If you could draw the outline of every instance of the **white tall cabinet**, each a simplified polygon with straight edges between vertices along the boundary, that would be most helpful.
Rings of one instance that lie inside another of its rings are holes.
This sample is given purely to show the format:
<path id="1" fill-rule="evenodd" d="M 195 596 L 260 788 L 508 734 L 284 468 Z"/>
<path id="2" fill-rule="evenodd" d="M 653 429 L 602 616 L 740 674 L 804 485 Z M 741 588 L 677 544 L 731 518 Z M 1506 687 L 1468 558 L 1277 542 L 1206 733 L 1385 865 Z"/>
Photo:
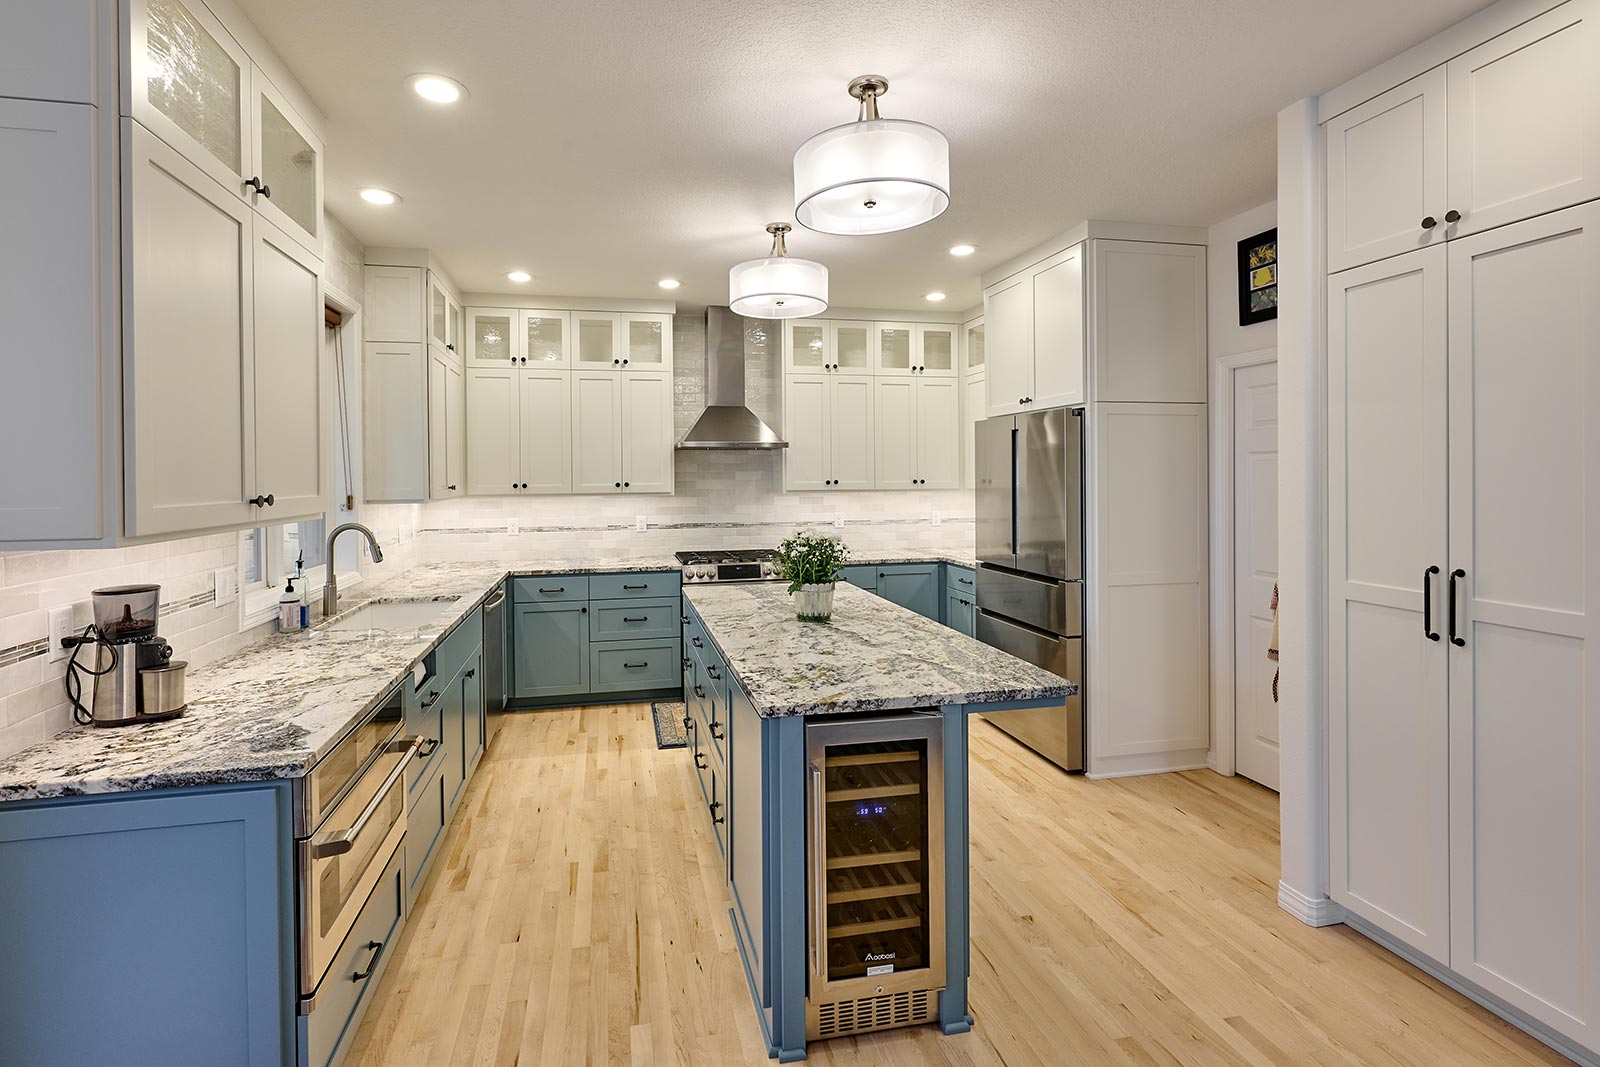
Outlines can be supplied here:
<path id="1" fill-rule="evenodd" d="M 1600 1056 L 1600 787 L 1600 304 L 1600 141 L 1600 39 L 1594 0 L 1569 0 L 1327 120 L 1328 630 L 1330 894 L 1356 926 L 1432 964 L 1485 1003 L 1541 1037 Z"/>

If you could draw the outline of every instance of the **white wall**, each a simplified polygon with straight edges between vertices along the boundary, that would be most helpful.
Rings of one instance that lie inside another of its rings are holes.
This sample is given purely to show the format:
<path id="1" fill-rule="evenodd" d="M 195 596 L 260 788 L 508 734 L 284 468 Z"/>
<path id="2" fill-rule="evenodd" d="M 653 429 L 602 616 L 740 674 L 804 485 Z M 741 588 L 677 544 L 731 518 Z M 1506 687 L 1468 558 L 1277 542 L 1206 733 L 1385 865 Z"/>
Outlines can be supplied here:
<path id="1" fill-rule="evenodd" d="M 1240 241 L 1277 226 L 1277 204 L 1274 200 L 1209 227 L 1207 232 L 1208 254 L 1208 350 L 1213 361 L 1225 356 L 1277 347 L 1277 320 L 1272 320 L 1247 326 L 1239 326 L 1237 266 L 1237 246 Z"/>

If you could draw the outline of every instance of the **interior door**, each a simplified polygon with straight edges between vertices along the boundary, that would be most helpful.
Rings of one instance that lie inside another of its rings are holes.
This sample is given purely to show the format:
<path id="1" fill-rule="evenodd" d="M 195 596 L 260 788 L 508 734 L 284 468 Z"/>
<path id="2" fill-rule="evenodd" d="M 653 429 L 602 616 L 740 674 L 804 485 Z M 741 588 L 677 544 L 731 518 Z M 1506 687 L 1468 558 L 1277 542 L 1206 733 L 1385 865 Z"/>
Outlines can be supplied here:
<path id="1" fill-rule="evenodd" d="M 1442 630 L 1446 538 L 1446 249 L 1438 245 L 1331 276 L 1328 281 L 1329 624 L 1328 651 L 1331 895 L 1339 904 L 1436 960 L 1448 964 L 1450 887 L 1446 659 L 1435 636 Z"/>
<path id="2" fill-rule="evenodd" d="M 1235 765 L 1238 773 L 1275 790 L 1279 788 L 1279 706 L 1271 693 L 1275 665 L 1266 656 L 1272 633 L 1271 597 L 1277 577 L 1278 430 L 1277 363 L 1265 363 L 1236 369 L 1233 373 L 1233 509 Z"/>
<path id="3" fill-rule="evenodd" d="M 1600 865 L 1600 503 L 1600 204 L 1592 203 L 1450 243 L 1450 573 L 1456 625 L 1446 624 L 1449 657 L 1450 751 L 1451 967 L 1466 978 L 1588 1047 L 1600 1044 L 1600 929 L 1595 920 Z"/>
<path id="4" fill-rule="evenodd" d="M 622 434 L 622 468 L 624 489 L 633 492 L 671 492 L 674 486 L 674 430 L 672 422 L 672 381 L 670 372 L 641 374 L 631 371 L 623 375 L 621 400 Z"/>
<path id="5" fill-rule="evenodd" d="M 834 489 L 864 490 L 873 488 L 875 481 L 874 455 L 875 379 L 869 375 L 834 373 L 830 374 L 829 446 L 830 468 Z"/>
<path id="6" fill-rule="evenodd" d="M 1444 241 L 1446 233 L 1446 87 L 1446 70 L 1442 65 L 1326 122 L 1327 147 L 1327 260 L 1330 273 Z"/>
<path id="7" fill-rule="evenodd" d="M 918 487 L 929 489 L 959 489 L 961 478 L 961 445 L 962 441 L 960 411 L 961 381 L 956 378 L 923 378 L 919 376 L 916 382 L 916 437 Z"/>
<path id="8" fill-rule="evenodd" d="M 522 481 L 520 464 L 519 371 L 509 367 L 495 368 L 472 366 L 466 370 L 467 444 L 467 473 L 466 492 L 471 495 L 508 495 L 520 491 Z"/>
<path id="9" fill-rule="evenodd" d="M 321 355 L 324 320 L 319 265 L 301 245 L 259 217 L 254 222 L 254 320 L 255 493 L 272 495 L 273 503 L 261 511 L 263 518 L 276 522 L 321 514 L 327 508 L 323 482 L 324 450 L 322 446 Z"/>
<path id="10" fill-rule="evenodd" d="M 520 407 L 521 491 L 527 493 L 565 493 L 571 491 L 573 482 L 571 449 L 570 390 L 569 375 L 565 371 L 529 370 L 520 371 Z"/>
<path id="11" fill-rule="evenodd" d="M 622 491 L 621 428 L 621 383 L 618 375 L 602 371 L 577 371 L 572 374 L 572 420 L 573 490 L 578 493 L 617 493 Z"/>
<path id="12" fill-rule="evenodd" d="M 877 377 L 874 383 L 875 455 L 875 485 L 879 490 L 915 488 L 916 382 L 909 374 L 905 377 Z"/>
<path id="13" fill-rule="evenodd" d="M 1494 38 L 1449 62 L 1446 69 L 1449 132 L 1448 209 L 1459 212 L 1461 219 L 1450 227 L 1449 236 L 1472 234 L 1600 196 L 1600 28 L 1594 2 L 1573 0 Z"/>

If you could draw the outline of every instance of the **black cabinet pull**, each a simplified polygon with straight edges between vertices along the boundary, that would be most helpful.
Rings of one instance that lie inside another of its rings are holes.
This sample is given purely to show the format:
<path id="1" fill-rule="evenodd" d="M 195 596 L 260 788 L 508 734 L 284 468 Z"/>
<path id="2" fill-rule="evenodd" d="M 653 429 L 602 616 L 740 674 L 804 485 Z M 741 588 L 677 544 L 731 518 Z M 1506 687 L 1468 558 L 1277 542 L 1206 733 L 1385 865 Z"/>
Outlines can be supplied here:
<path id="1" fill-rule="evenodd" d="M 464 678 L 469 680 L 474 678 L 476 674 L 476 668 L 470 668 L 465 672 Z"/>
<path id="2" fill-rule="evenodd" d="M 622 621 L 626 623 L 641 623 L 649 621 L 647 616 L 645 617 L 624 617 Z"/>
<path id="3" fill-rule="evenodd" d="M 708 723 L 713 740 L 725 740 L 725 734 L 717 732 L 720 726 L 720 722 L 714 720 Z"/>
<path id="4" fill-rule="evenodd" d="M 625 584 L 621 587 L 625 590 L 645 590 L 649 588 L 648 583 L 639 585 Z"/>
<path id="5" fill-rule="evenodd" d="M 565 591 L 565 587 L 548 588 L 540 587 L 538 591 L 542 594 L 558 594 Z"/>
<path id="6" fill-rule="evenodd" d="M 712 815 L 712 823 L 719 824 L 725 823 L 725 817 L 715 814 L 722 806 L 721 801 L 713 801 L 707 806 Z"/>
<path id="7" fill-rule="evenodd" d="M 699 684 L 695 684 L 692 688 L 696 696 L 702 698 L 706 697 L 703 689 Z"/>
<path id="8" fill-rule="evenodd" d="M 457 485 L 451 484 L 446 486 L 447 490 L 451 491 L 455 491 L 457 489 Z"/>
<path id="9" fill-rule="evenodd" d="M 689 621 L 688 617 L 685 615 L 680 615 L 680 624 L 687 625 Z"/>
<path id="10" fill-rule="evenodd" d="M 259 495 L 248 501 L 250 503 L 257 507 L 269 507 L 275 505 L 275 496 L 272 494 Z"/>
<path id="11" fill-rule="evenodd" d="M 439 699 L 441 695 L 439 691 L 431 691 L 427 699 L 422 702 L 421 707 L 425 709 L 431 708 Z"/>
<path id="12" fill-rule="evenodd" d="M 1423 217 L 1420 224 L 1422 229 L 1427 230 L 1431 230 L 1437 225 L 1437 221 L 1432 215 Z"/>
<path id="13" fill-rule="evenodd" d="M 971 585 L 973 584 L 973 580 L 969 578 L 962 577 L 958 577 L 957 581 L 962 584 Z"/>
<path id="14" fill-rule="evenodd" d="M 1431 565 L 1424 571 L 1423 588 L 1424 632 L 1427 639 L 1436 642 L 1440 640 L 1440 634 L 1432 628 L 1432 613 L 1431 594 L 1433 577 L 1441 572 L 1437 565 Z"/>
<path id="15" fill-rule="evenodd" d="M 630 663 L 626 662 L 622 665 L 628 669 L 639 669 L 648 667 L 648 662 Z"/>
<path id="16" fill-rule="evenodd" d="M 1448 614 L 1448 627 L 1450 643 L 1458 647 L 1466 646 L 1466 640 L 1457 634 L 1457 585 L 1459 580 L 1466 578 L 1466 573 L 1463 569 L 1457 568 L 1451 572 L 1450 579 Z"/>
<path id="17" fill-rule="evenodd" d="M 718 668 L 714 665 L 708 665 L 706 669 L 708 676 L 714 680 L 721 680 L 722 677 Z"/>
<path id="18" fill-rule="evenodd" d="M 703 644 L 700 638 L 696 636 L 691 638 L 691 641 L 694 647 L 699 648 L 703 647 Z"/>
<path id="19" fill-rule="evenodd" d="M 424 738 L 423 746 L 419 746 L 416 754 L 416 758 L 421 759 L 425 759 L 431 756 L 437 749 L 442 740 L 435 738 Z"/>
<path id="20" fill-rule="evenodd" d="M 682 662 L 682 669 L 686 671 L 690 668 L 690 661 L 687 657 L 683 657 Z"/>
<path id="21" fill-rule="evenodd" d="M 384 942 L 374 941 L 369 941 L 367 948 L 373 950 L 373 954 L 369 961 L 365 970 L 355 972 L 352 977 L 352 981 L 359 982 L 369 978 L 375 969 L 378 960 L 381 955 L 384 946 Z"/>
<path id="22" fill-rule="evenodd" d="M 687 714 L 684 715 L 683 723 L 686 734 L 689 730 L 692 722 L 691 717 Z"/>
<path id="23" fill-rule="evenodd" d="M 698 769 L 707 769 L 707 763 L 702 762 L 703 756 L 702 752 L 697 751 L 693 754 L 695 764 Z"/>
<path id="24" fill-rule="evenodd" d="M 259 176 L 254 176 L 243 183 L 245 186 L 255 189 L 258 194 L 265 198 L 271 199 L 270 186 L 264 183 Z"/>

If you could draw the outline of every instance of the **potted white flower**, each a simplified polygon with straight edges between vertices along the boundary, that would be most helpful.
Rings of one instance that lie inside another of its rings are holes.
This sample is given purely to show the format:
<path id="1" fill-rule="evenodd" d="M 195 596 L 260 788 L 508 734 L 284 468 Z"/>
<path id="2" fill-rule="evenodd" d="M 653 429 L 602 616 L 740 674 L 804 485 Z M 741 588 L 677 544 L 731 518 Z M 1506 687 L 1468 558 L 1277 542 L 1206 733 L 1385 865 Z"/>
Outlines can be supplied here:
<path id="1" fill-rule="evenodd" d="M 789 591 L 795 598 L 798 618 L 803 621 L 827 622 L 831 617 L 832 603 L 837 580 L 842 576 L 842 568 L 849 555 L 849 550 L 838 538 L 800 530 L 785 540 L 778 547 L 779 574 L 790 582 Z"/>

